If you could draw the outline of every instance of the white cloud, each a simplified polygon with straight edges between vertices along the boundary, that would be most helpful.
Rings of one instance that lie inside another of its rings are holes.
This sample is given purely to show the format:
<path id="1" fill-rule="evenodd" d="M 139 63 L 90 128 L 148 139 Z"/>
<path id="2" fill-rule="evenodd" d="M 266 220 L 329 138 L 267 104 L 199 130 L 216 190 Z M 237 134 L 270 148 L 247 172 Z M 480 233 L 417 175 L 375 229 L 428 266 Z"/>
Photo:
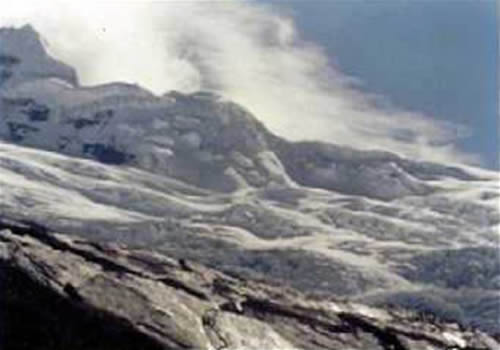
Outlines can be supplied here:
<path id="1" fill-rule="evenodd" d="M 361 93 L 353 87 L 353 80 L 332 67 L 319 46 L 302 41 L 291 18 L 280 13 L 274 8 L 248 1 L 165 1 L 161 2 L 79 1 L 54 0 L 38 2 L 0 0 L 0 25 L 20 25 L 30 22 L 49 40 L 53 54 L 77 68 L 81 80 L 85 85 L 120 80 L 138 83 L 158 93 L 176 89 L 187 92 L 203 89 L 215 90 L 247 107 L 273 131 L 290 139 L 317 139 L 367 149 L 385 149 L 412 157 L 445 162 L 466 162 L 477 161 L 476 157 L 458 151 L 453 142 L 465 132 L 460 126 L 440 124 L 419 113 L 404 111 L 391 107 L 381 98 Z"/>

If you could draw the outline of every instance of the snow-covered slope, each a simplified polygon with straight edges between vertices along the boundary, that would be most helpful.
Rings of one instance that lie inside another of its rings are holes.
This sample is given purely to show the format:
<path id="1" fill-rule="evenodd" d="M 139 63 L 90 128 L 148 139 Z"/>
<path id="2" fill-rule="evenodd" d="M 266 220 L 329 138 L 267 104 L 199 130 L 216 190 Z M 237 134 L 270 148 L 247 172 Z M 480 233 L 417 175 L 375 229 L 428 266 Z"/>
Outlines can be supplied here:
<path id="1" fill-rule="evenodd" d="M 440 295 L 456 293 L 453 305 L 461 309 L 465 321 L 478 321 L 492 330 L 496 313 L 491 313 L 491 299 L 500 289 L 500 265 L 497 253 L 500 219 L 498 174 L 444 165 L 412 161 L 386 152 L 359 151 L 329 144 L 313 142 L 292 143 L 273 135 L 253 116 L 242 107 L 209 93 L 183 94 L 174 92 L 158 97 L 138 86 L 119 83 L 93 87 L 79 87 L 72 69 L 48 56 L 32 28 L 0 30 L 0 58 L 0 67 L 6 79 L 0 87 L 0 215 L 34 221 L 57 231 L 73 233 L 97 240 L 118 241 L 132 245 L 151 248 L 179 257 L 197 260 L 233 273 L 242 273 L 275 280 L 285 280 L 304 291 L 332 293 L 382 303 L 397 291 L 412 296 L 432 293 L 439 305 L 420 300 L 417 307 L 448 308 L 439 304 Z"/>
<path id="2" fill-rule="evenodd" d="M 19 29 L 9 28 L 0 28 L 0 87 L 5 86 L 11 86 L 20 82 L 43 78 L 54 78 L 73 86 L 78 84 L 75 70 L 63 63 L 56 60 L 48 55 L 38 34 L 29 24 Z"/>

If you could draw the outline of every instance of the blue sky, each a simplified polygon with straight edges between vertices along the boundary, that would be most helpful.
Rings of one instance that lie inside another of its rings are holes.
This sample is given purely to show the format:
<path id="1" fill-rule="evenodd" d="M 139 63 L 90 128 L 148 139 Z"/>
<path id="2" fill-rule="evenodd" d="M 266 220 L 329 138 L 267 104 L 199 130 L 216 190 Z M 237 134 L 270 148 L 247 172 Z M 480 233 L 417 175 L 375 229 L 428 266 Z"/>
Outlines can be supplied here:
<path id="1" fill-rule="evenodd" d="M 462 150 L 481 154 L 484 166 L 499 169 L 497 99 L 497 38 L 496 3 L 492 0 L 471 0 L 411 1 L 397 0 L 375 1 L 349 0 L 299 1 L 273 2 L 276 6 L 291 10 L 299 30 L 305 39 L 318 43 L 325 48 L 329 58 L 341 71 L 362 80 L 364 90 L 380 94 L 390 99 L 393 104 L 403 108 L 422 112 L 436 119 L 460 123 L 470 128 L 472 135 L 458 142 Z"/>

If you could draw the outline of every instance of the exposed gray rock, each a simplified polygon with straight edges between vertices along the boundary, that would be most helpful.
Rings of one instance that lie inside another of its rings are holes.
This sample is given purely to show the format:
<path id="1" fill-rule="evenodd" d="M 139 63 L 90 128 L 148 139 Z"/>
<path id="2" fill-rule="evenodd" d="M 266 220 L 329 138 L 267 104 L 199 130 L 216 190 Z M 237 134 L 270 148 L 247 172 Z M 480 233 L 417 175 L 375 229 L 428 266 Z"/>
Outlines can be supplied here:
<path id="1" fill-rule="evenodd" d="M 117 245 L 96 244 L 62 235 L 48 232 L 42 227 L 3 220 L 0 229 L 0 270 L 8 294 L 2 299 L 8 325 L 4 334 L 6 349 L 26 349 L 36 347 L 47 349 L 128 349 L 134 347 L 144 349 L 358 349 L 402 350 L 441 349 L 497 350 L 500 346 L 494 339 L 478 331 L 460 329 L 456 325 L 430 321 L 401 310 L 384 310 L 356 304 L 327 300 L 311 300 L 296 291 L 248 280 L 232 278 L 219 272 L 185 260 L 174 260 L 159 254 L 141 250 L 133 250 Z M 19 314 L 27 324 L 23 326 L 15 319 Z M 35 327 L 32 323 L 45 322 Z M 38 303 L 37 311 L 31 308 Z M 99 342 L 97 336 L 104 336 Z"/>

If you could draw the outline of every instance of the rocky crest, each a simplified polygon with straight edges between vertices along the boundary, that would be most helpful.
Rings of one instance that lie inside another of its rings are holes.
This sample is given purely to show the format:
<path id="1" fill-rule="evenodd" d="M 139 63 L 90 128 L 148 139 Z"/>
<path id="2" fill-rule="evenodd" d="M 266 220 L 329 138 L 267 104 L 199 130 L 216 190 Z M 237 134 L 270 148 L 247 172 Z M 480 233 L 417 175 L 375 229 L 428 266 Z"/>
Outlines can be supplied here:
<path id="1" fill-rule="evenodd" d="M 383 310 L 350 303 L 321 300 L 309 300 L 296 291 L 232 277 L 185 260 L 174 260 L 163 255 L 141 250 L 131 250 L 119 245 L 98 244 L 46 231 L 43 227 L 3 219 L 0 224 L 0 275 L 4 286 L 2 304 L 6 349 L 30 349 L 34 347 L 45 349 L 237 349 L 318 349 L 401 350 L 442 349 L 497 350 L 500 346 L 495 340 L 480 332 L 461 329 L 456 325 L 430 321 L 415 314 L 396 310 Z"/>

